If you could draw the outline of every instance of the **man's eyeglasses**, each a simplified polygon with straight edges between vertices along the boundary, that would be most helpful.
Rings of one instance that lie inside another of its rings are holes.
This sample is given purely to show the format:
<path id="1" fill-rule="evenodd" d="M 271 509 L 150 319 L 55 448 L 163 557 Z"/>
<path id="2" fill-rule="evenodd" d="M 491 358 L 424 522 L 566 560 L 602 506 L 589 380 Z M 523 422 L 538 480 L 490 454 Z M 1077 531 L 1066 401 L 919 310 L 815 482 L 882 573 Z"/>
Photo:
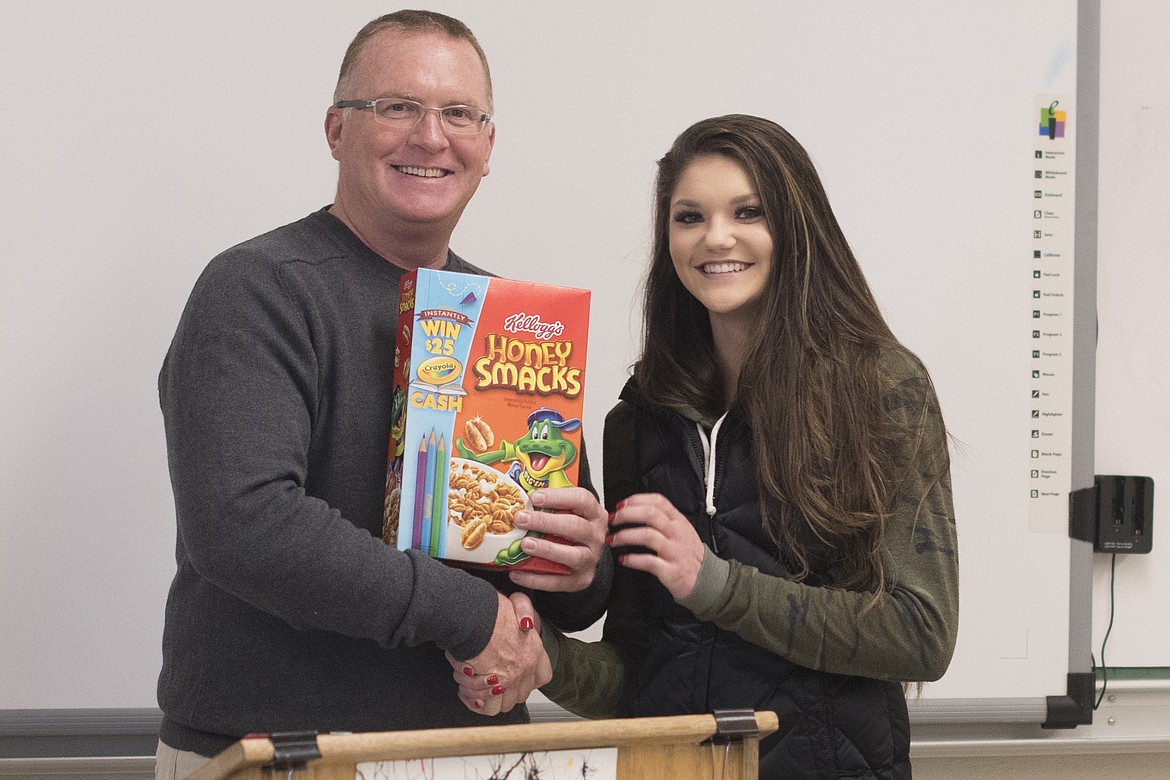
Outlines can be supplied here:
<path id="1" fill-rule="evenodd" d="M 491 119 L 491 115 L 474 106 L 454 105 L 438 108 L 427 107 L 415 101 L 402 98 L 381 98 L 372 100 L 343 100 L 336 103 L 335 108 L 353 108 L 372 111 L 377 121 L 404 130 L 409 130 L 418 124 L 428 112 L 437 112 L 445 131 L 455 134 L 474 134 L 480 132 Z"/>

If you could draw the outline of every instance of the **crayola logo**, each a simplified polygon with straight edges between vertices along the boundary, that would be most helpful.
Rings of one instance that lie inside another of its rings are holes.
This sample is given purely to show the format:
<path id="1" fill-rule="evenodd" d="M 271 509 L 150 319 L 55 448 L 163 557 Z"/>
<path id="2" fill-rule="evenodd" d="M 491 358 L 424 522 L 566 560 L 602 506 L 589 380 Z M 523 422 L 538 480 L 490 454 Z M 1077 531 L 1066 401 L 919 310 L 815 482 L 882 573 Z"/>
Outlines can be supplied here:
<path id="1" fill-rule="evenodd" d="M 417 367 L 417 375 L 419 379 L 428 384 L 438 387 L 449 383 L 457 379 L 462 371 L 462 364 L 453 358 L 440 356 L 426 359 Z"/>

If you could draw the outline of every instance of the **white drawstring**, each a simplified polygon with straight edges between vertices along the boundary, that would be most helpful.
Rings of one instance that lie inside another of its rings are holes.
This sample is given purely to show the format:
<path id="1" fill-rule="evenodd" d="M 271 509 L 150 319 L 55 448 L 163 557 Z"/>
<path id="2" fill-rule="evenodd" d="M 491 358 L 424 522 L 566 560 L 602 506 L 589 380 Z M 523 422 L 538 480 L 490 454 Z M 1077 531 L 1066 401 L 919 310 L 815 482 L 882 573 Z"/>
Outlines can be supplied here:
<path id="1" fill-rule="evenodd" d="M 717 511 L 714 503 L 715 475 L 715 459 L 714 454 L 717 441 L 717 435 L 722 423 L 727 415 L 726 411 L 715 423 L 711 432 L 710 443 L 701 424 L 696 423 L 703 449 L 704 467 L 704 482 L 706 494 L 706 512 L 709 517 L 714 517 Z"/>

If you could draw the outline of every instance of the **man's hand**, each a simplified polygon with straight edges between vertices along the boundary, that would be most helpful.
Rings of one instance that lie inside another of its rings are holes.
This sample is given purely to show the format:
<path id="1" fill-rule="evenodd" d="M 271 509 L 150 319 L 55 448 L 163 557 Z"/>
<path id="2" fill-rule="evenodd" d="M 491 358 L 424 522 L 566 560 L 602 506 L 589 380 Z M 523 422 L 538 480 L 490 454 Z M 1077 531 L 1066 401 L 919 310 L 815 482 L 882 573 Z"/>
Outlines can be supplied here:
<path id="1" fill-rule="evenodd" d="M 459 699 L 474 713 L 494 716 L 526 701 L 532 690 L 548 682 L 552 676 L 551 666 L 540 637 L 539 618 L 527 596 L 516 592 L 510 600 L 499 594 L 496 625 L 488 645 L 476 658 L 460 661 L 447 653 L 447 658 L 454 670 L 454 678 L 459 686 Z"/>
<path id="2" fill-rule="evenodd" d="M 535 491 L 530 497 L 534 510 L 521 510 L 514 519 L 516 527 L 559 537 L 569 543 L 564 543 L 545 538 L 524 537 L 521 548 L 530 555 L 563 564 L 571 570 L 568 575 L 546 574 L 514 570 L 509 576 L 516 585 L 536 590 L 553 591 L 580 591 L 592 584 L 605 542 L 608 518 L 606 511 L 588 489 L 575 488 L 546 488 Z"/>

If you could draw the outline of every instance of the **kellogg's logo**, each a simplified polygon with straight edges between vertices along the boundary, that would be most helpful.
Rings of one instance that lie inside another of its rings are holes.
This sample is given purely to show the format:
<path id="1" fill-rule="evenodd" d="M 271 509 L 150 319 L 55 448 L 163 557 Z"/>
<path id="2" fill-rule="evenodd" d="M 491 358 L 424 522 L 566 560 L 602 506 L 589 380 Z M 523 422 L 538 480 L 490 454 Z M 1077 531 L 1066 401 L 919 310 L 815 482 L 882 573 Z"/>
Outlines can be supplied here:
<path id="1" fill-rule="evenodd" d="M 526 332 L 534 334 L 537 339 L 546 340 L 562 334 L 564 330 L 564 326 L 559 320 L 554 323 L 547 323 L 542 321 L 539 315 L 528 315 L 524 313 L 517 313 L 506 318 L 504 322 L 504 330 L 513 333 Z"/>

